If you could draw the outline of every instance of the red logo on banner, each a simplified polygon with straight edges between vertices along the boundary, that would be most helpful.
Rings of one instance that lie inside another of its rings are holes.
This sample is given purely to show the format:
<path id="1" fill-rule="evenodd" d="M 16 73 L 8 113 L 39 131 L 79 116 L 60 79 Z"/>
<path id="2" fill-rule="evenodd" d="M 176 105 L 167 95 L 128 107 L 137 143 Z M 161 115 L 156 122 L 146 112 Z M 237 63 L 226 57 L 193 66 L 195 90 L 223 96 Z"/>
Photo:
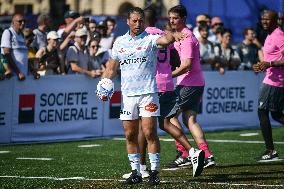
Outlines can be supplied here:
<path id="1" fill-rule="evenodd" d="M 24 95 L 20 95 L 19 98 L 19 109 L 18 122 L 19 124 L 24 123 L 34 123 L 34 119 L 35 105 L 35 94 L 26 94 Z"/>
<path id="2" fill-rule="evenodd" d="M 110 100 L 109 115 L 109 117 L 110 119 L 119 118 L 121 106 L 121 91 L 115 91 L 111 99 Z"/>
<path id="3" fill-rule="evenodd" d="M 152 103 L 148 104 L 146 107 L 145 105 L 145 110 L 150 112 L 154 112 L 158 110 L 158 106 L 156 104 Z"/>

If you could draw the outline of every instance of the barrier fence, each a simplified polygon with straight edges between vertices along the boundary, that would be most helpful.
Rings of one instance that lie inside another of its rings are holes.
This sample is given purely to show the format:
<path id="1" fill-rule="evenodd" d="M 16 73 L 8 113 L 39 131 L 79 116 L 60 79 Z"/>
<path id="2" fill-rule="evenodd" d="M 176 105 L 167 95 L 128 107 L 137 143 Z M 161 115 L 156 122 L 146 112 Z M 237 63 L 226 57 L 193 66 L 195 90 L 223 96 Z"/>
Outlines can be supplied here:
<path id="1" fill-rule="evenodd" d="M 74 140 L 87 138 L 113 136 L 116 135 L 123 135 L 122 121 L 118 120 L 121 100 L 120 86 L 119 79 L 115 79 L 115 88 L 116 92 L 110 102 L 100 102 L 96 96 L 95 91 L 99 79 L 91 79 L 83 75 L 67 75 L 65 76 L 47 76 L 35 81 L 32 77 L 28 77 L 25 81 L 21 82 L 14 78 L 0 82 L 0 143 L 38 142 L 62 140 Z M 232 71 L 232 72 L 227 71 L 225 75 L 221 75 L 217 72 L 204 72 L 206 83 L 201 110 L 198 120 L 202 127 L 205 131 L 214 130 L 221 130 L 241 128 L 250 128 L 258 126 L 257 109 L 257 103 L 259 88 L 264 74 L 257 75 L 251 72 Z"/>

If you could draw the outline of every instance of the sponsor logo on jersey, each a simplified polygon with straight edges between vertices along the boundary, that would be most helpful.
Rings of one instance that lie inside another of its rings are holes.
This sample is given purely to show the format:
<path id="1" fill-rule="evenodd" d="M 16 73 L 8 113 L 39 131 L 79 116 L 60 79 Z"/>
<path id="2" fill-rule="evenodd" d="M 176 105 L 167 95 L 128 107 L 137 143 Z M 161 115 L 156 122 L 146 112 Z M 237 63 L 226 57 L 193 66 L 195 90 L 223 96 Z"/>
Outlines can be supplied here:
<path id="1" fill-rule="evenodd" d="M 121 48 L 117 51 L 120 53 L 123 53 L 127 51 L 123 48 Z"/>
<path id="2" fill-rule="evenodd" d="M 152 103 L 148 104 L 146 107 L 145 105 L 145 110 L 150 112 L 154 112 L 158 110 L 158 106 L 156 104 Z"/>
<path id="3" fill-rule="evenodd" d="M 136 58 L 130 58 L 122 60 L 119 61 L 120 65 L 129 64 L 142 63 L 146 62 L 147 58 L 145 57 L 140 57 Z"/>

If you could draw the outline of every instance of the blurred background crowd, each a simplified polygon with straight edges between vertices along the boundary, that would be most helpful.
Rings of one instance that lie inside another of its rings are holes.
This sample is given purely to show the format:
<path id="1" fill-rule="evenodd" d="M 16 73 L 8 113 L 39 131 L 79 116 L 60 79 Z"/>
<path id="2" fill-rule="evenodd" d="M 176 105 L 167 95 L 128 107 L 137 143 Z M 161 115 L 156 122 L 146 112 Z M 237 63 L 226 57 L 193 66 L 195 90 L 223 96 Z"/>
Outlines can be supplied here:
<path id="1" fill-rule="evenodd" d="M 1 47 L 0 70 L 0 80 L 16 75 L 20 80 L 24 80 L 26 76 L 31 75 L 36 79 L 46 75 L 84 74 L 93 78 L 101 76 L 105 69 L 105 64 L 110 57 L 112 45 L 117 37 L 128 31 L 125 24 L 126 14 L 130 7 L 137 6 L 144 8 L 150 5 L 154 6 L 160 16 L 158 27 L 164 30 L 167 28 L 167 9 L 180 3 L 187 5 L 189 17 L 187 25 L 199 40 L 202 69 L 206 71 L 216 71 L 223 75 L 228 70 L 252 70 L 252 65 L 263 59 L 262 47 L 267 34 L 263 27 L 264 22 L 262 15 L 266 10 L 272 8 L 261 4 L 257 4 L 258 0 L 240 1 L 249 7 L 253 2 L 255 7 L 249 10 L 254 10 L 252 18 L 247 17 L 253 21 L 246 25 L 247 20 L 231 20 L 223 14 L 216 14 L 212 11 L 199 8 L 201 2 L 210 9 L 216 4 L 223 6 L 223 12 L 229 11 L 226 0 L 201 0 L 196 6 L 192 14 L 190 5 L 185 1 L 171 0 L 140 0 L 135 1 L 119 0 L 115 1 L 101 0 L 37 0 L 33 1 L 7 0 L 0 0 Z M 279 10 L 278 19 L 279 27 L 284 28 L 284 14 Z M 236 30 L 241 31 L 240 35 L 235 36 Z M 284 4 L 282 0 L 274 0 L 280 3 Z M 193 6 L 195 1 L 189 1 Z M 236 14 L 245 10 L 238 10 Z M 179 64 L 173 64 L 173 68 Z"/>

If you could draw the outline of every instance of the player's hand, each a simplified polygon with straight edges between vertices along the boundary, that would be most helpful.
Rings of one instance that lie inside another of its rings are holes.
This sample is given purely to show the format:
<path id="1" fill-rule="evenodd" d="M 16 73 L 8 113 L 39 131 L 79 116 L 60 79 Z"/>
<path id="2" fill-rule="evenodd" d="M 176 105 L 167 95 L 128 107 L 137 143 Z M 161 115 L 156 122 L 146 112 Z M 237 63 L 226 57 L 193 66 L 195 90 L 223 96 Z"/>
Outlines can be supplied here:
<path id="1" fill-rule="evenodd" d="M 111 79 L 105 78 L 103 78 L 98 82 L 97 87 L 96 93 L 100 100 L 105 101 L 106 101 L 110 100 L 114 92 L 114 84 Z"/>
<path id="2" fill-rule="evenodd" d="M 260 72 L 264 71 L 271 66 L 269 64 L 268 62 L 258 62 L 258 63 L 253 65 L 253 71 L 257 73 Z"/>
<path id="3" fill-rule="evenodd" d="M 18 79 L 21 81 L 24 81 L 25 79 L 25 75 L 24 74 L 20 72 L 18 75 Z"/>

